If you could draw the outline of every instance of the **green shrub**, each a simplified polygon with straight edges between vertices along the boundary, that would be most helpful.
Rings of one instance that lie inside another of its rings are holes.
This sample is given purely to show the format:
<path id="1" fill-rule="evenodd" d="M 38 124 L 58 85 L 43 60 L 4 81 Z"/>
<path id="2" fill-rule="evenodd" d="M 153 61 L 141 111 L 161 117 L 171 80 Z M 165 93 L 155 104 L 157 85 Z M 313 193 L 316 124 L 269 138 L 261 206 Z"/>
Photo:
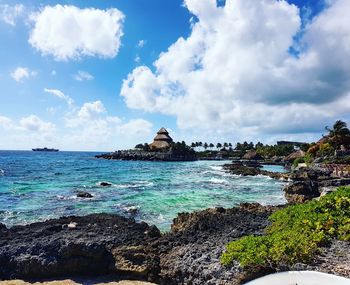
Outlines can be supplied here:
<path id="1" fill-rule="evenodd" d="M 293 167 L 297 167 L 299 163 L 306 163 L 307 167 L 308 166 L 313 162 L 313 158 L 311 154 L 309 153 L 308 152 L 305 156 L 297 158 L 293 161 Z"/>
<path id="2" fill-rule="evenodd" d="M 265 229 L 266 235 L 262 236 L 247 236 L 228 244 L 226 250 L 221 257 L 221 262 L 225 265 L 230 265 L 235 260 L 239 262 L 242 267 L 251 267 L 257 265 L 265 265 L 292 264 L 298 262 L 308 262 L 318 251 L 319 246 L 325 244 L 332 238 L 349 241 L 350 239 L 350 187 L 341 187 L 337 191 L 322 197 L 318 201 L 314 200 L 307 203 L 290 206 L 275 212 L 268 219 L 273 223 Z"/>

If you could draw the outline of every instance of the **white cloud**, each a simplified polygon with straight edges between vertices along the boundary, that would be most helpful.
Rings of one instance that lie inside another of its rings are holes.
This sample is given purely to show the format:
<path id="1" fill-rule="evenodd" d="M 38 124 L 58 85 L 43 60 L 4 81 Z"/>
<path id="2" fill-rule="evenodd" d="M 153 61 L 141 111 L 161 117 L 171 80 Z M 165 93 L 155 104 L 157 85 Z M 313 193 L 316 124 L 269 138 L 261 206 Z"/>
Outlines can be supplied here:
<path id="1" fill-rule="evenodd" d="M 125 136 L 132 136 L 145 137 L 149 136 L 152 127 L 152 123 L 143 119 L 133 119 L 128 122 L 120 125 L 117 128 L 120 134 L 124 135 Z"/>
<path id="2" fill-rule="evenodd" d="M 180 38 L 163 53 L 154 64 L 155 72 L 146 66 L 140 66 L 134 69 L 123 83 L 121 93 L 128 107 L 153 112 L 176 116 L 179 127 L 183 129 L 199 128 L 220 133 L 234 133 L 238 135 L 258 137 L 262 133 L 281 134 L 286 133 L 319 131 L 327 123 L 350 114 L 350 96 L 350 66 L 346 59 L 350 58 L 350 27 L 347 23 L 350 9 L 350 2 L 346 0 L 337 0 L 310 23 L 306 27 L 298 47 L 301 53 L 297 56 L 288 52 L 289 48 L 296 45 L 292 38 L 300 31 L 301 23 L 299 11 L 297 7 L 284 1 L 266 0 L 227 0 L 224 7 L 217 7 L 215 0 L 186 0 L 185 5 L 198 21 L 191 21 L 192 31 L 188 38 Z"/>
<path id="3" fill-rule="evenodd" d="M 139 41 L 137 45 L 138 48 L 143 48 L 146 43 L 146 40 L 139 40 Z"/>
<path id="4" fill-rule="evenodd" d="M 43 146 L 53 147 L 66 150 L 88 150 L 111 151 L 118 149 L 123 149 L 132 147 L 138 143 L 151 142 L 153 136 L 152 125 L 149 121 L 140 118 L 128 120 L 109 115 L 105 107 L 101 101 L 84 103 L 80 108 L 74 108 L 64 114 L 63 120 L 64 125 L 55 124 L 44 121 L 37 116 L 33 114 L 16 121 L 4 116 L 0 116 L 0 128 L 1 134 L 0 149 L 30 149 L 34 147 Z M 50 108 L 47 111 L 54 115 L 56 110 Z M 60 117 L 58 121 L 63 121 Z"/>
<path id="5" fill-rule="evenodd" d="M 74 6 L 60 5 L 54 6 L 46 6 L 38 13 L 32 16 L 34 22 L 34 26 L 29 39 L 30 44 L 44 55 L 53 55 L 56 60 L 78 59 L 84 56 L 99 56 L 105 58 L 111 58 L 117 56 L 119 49 L 121 36 L 123 35 L 122 28 L 124 17 L 123 13 L 116 9 L 101 10 L 92 8 L 82 9 Z"/>
<path id="6" fill-rule="evenodd" d="M 109 116 L 104 105 L 101 101 L 83 103 L 82 107 L 71 113 L 66 115 L 65 119 L 66 127 L 72 130 L 66 135 L 64 140 L 72 145 L 79 145 L 80 148 L 94 150 L 99 149 L 114 150 L 118 148 L 128 147 L 132 146 L 141 140 L 141 142 L 148 141 L 152 132 L 152 123 L 149 122 L 143 119 L 133 119 L 126 122 L 118 117 L 114 116 Z"/>
<path id="7" fill-rule="evenodd" d="M 56 70 L 52 70 L 51 73 L 52 76 L 56 76 L 57 74 Z"/>
<path id="8" fill-rule="evenodd" d="M 13 125 L 13 123 L 11 119 L 7 117 L 3 116 L 0 115 L 0 128 L 6 129 L 10 129 Z"/>
<path id="9" fill-rule="evenodd" d="M 135 63 L 139 64 L 141 61 L 141 59 L 139 55 L 136 55 L 135 60 L 134 58 Z"/>
<path id="10" fill-rule="evenodd" d="M 106 112 L 106 110 L 104 106 L 101 101 L 96 101 L 94 102 L 85 103 L 81 108 L 78 113 L 79 118 L 84 119 L 89 119 L 93 117 L 94 115 Z"/>
<path id="11" fill-rule="evenodd" d="M 74 79 L 78 81 L 82 81 L 91 80 L 95 78 L 89 73 L 85 71 L 81 71 L 81 70 L 77 72 L 78 73 L 74 75 Z"/>
<path id="12" fill-rule="evenodd" d="M 69 107 L 73 107 L 74 103 L 74 100 L 68 96 L 66 95 L 61 91 L 57 89 L 52 89 L 44 88 L 44 92 L 46 92 L 50 94 L 54 95 L 54 96 L 59 98 L 65 100 Z"/>
<path id="13" fill-rule="evenodd" d="M 17 4 L 12 6 L 7 4 L 0 4 L 0 20 L 1 20 L 7 24 L 12 26 L 16 26 L 16 24 L 17 18 L 18 18 L 23 14 L 24 10 L 24 6 L 21 4 Z"/>
<path id="14" fill-rule="evenodd" d="M 13 79 L 18 82 L 22 82 L 24 79 L 28 79 L 29 78 L 37 75 L 37 72 L 33 71 L 30 71 L 28 68 L 24 67 L 18 67 L 10 74 Z"/>
<path id="15" fill-rule="evenodd" d="M 27 131 L 38 132 L 43 133 L 47 133 L 51 132 L 55 130 L 55 125 L 49 122 L 46 122 L 42 120 L 37 116 L 32 114 L 30 116 L 22 118 L 19 123 L 22 128 Z"/>

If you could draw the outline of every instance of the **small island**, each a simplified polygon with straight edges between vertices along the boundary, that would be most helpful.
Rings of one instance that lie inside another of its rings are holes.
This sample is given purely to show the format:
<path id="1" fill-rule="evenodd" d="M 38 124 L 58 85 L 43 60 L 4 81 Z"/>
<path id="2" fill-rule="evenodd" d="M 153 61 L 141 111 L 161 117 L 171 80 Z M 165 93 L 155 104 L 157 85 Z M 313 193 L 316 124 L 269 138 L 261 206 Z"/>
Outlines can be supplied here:
<path id="1" fill-rule="evenodd" d="M 175 143 L 171 137 L 166 129 L 163 126 L 157 133 L 154 140 L 151 144 L 140 144 L 136 145 L 135 149 L 127 150 L 121 150 L 110 153 L 103 154 L 94 156 L 97 158 L 111 159 L 122 160 L 135 160 L 158 161 L 194 161 L 197 159 L 195 151 L 191 147 L 186 145 L 184 141 Z"/>

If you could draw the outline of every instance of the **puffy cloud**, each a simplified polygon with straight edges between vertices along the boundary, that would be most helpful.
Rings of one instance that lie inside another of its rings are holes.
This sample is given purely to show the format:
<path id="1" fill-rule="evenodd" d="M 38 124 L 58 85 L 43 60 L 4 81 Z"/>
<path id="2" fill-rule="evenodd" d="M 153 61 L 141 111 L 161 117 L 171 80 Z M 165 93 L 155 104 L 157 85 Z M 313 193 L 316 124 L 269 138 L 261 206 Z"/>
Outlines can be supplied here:
<path id="1" fill-rule="evenodd" d="M 38 13 L 32 16 L 34 22 L 34 26 L 29 39 L 30 44 L 44 55 L 53 55 L 55 59 L 59 60 L 78 59 L 84 56 L 99 56 L 105 58 L 110 58 L 115 57 L 118 53 L 120 45 L 120 39 L 123 34 L 122 27 L 124 16 L 122 12 L 114 8 L 105 10 L 93 9 L 95 8 L 80 9 L 74 6 L 60 5 L 54 6 L 46 6 Z"/>
<path id="2" fill-rule="evenodd" d="M 65 120 L 66 125 L 71 131 L 64 138 L 65 143 L 69 143 L 74 146 L 77 145 L 81 149 L 87 149 L 94 150 L 98 149 L 115 150 L 117 146 L 120 148 L 129 147 L 136 143 L 140 140 L 147 141 L 152 132 L 152 123 L 149 122 L 143 119 L 132 119 L 128 121 L 125 121 L 115 116 L 109 116 L 102 102 L 99 101 L 84 103 L 81 108 L 66 115 Z M 67 147 L 72 147 L 68 145 Z"/>
<path id="3" fill-rule="evenodd" d="M 119 133 L 125 136 L 130 136 L 145 137 L 149 136 L 151 131 L 152 125 L 150 122 L 143 119 L 133 119 L 128 122 L 120 125 L 117 128 Z"/>
<path id="4" fill-rule="evenodd" d="M 280 134 L 287 133 L 320 131 L 327 122 L 346 116 L 350 113 L 350 66 L 346 59 L 350 58 L 350 26 L 346 24 L 350 6 L 350 2 L 346 0 L 333 0 L 331 5 L 309 23 L 301 33 L 301 18 L 297 7 L 285 1 L 265 0 L 227 0 L 224 6 L 218 7 L 215 0 L 186 0 L 185 5 L 198 21 L 191 21 L 192 31 L 188 38 L 180 38 L 154 61 L 155 72 L 146 66 L 140 66 L 134 69 L 123 82 L 121 93 L 128 107 L 153 112 L 176 116 L 179 128 L 205 128 L 211 131 L 258 137 L 262 133 Z M 297 34 L 303 34 L 297 44 L 293 39 Z M 298 54 L 288 52 L 292 46 L 298 50 Z"/>
<path id="5" fill-rule="evenodd" d="M 44 88 L 44 91 L 57 97 L 66 101 L 68 105 L 68 106 L 73 107 L 74 103 L 74 100 L 68 96 L 66 95 L 61 91 L 57 89 L 52 89 Z"/>
<path id="6" fill-rule="evenodd" d="M 18 67 L 10 74 L 13 79 L 18 82 L 22 82 L 25 79 L 27 79 L 33 76 L 36 76 L 37 73 L 34 71 L 30 71 L 28 68 L 24 67 Z"/>
<path id="7" fill-rule="evenodd" d="M 78 81 L 82 81 L 91 80 L 95 78 L 89 73 L 85 71 L 78 71 L 77 74 L 74 75 L 74 79 Z"/>
<path id="8" fill-rule="evenodd" d="M 94 101 L 96 102 L 86 103 L 81 107 L 81 108 L 78 113 L 79 118 L 84 119 L 88 119 L 92 117 L 97 114 L 102 113 L 106 111 L 104 106 L 102 102 L 100 101 Z"/>
<path id="9" fill-rule="evenodd" d="M 46 133 L 51 132 L 55 130 L 55 125 L 49 122 L 46 122 L 42 120 L 37 116 L 32 114 L 30 116 L 22 118 L 19 123 L 21 127 L 25 130 L 35 132 L 39 132 Z"/>
<path id="10" fill-rule="evenodd" d="M 12 120 L 10 118 L 3 116 L 0 115 L 0 128 L 7 129 L 11 128 L 13 124 Z"/>
<path id="11" fill-rule="evenodd" d="M 19 120 L 14 120 L 0 114 L 0 149 L 29 149 L 40 146 L 45 146 L 68 150 L 73 150 L 112 151 L 118 149 L 129 148 L 141 142 L 151 142 L 153 134 L 152 129 L 152 123 L 144 119 L 138 118 L 127 120 L 109 114 L 101 101 L 85 102 L 80 108 L 76 107 L 70 109 L 64 113 L 64 118 L 57 117 L 57 125 L 43 120 L 34 114 L 24 117 Z M 55 115 L 55 109 L 47 111 L 53 111 L 51 115 Z"/>
<path id="12" fill-rule="evenodd" d="M 9 25 L 14 26 L 16 25 L 17 18 L 21 16 L 23 14 L 24 10 L 24 6 L 21 4 L 17 4 L 12 6 L 7 4 L 1 4 L 0 7 L 0 20 L 2 20 L 4 22 Z"/>

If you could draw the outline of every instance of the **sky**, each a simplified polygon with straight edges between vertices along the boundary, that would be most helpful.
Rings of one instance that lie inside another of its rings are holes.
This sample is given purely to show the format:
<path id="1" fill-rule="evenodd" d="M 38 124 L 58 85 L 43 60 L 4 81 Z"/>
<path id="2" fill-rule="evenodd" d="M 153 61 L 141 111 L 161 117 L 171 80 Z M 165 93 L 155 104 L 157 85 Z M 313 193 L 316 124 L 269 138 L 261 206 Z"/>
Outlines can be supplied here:
<path id="1" fill-rule="evenodd" d="M 350 26 L 348 22 L 350 7 L 349 0 L 172 0 L 78 0 L 64 1 L 0 0 L 0 149 L 23 150 L 39 147 L 53 147 L 66 150 L 110 151 L 132 147 L 141 142 L 151 142 L 158 128 L 166 127 L 175 140 L 213 142 L 259 141 L 270 144 L 280 140 L 315 141 L 325 133 L 325 126 L 331 126 L 338 118 L 350 123 Z"/>

